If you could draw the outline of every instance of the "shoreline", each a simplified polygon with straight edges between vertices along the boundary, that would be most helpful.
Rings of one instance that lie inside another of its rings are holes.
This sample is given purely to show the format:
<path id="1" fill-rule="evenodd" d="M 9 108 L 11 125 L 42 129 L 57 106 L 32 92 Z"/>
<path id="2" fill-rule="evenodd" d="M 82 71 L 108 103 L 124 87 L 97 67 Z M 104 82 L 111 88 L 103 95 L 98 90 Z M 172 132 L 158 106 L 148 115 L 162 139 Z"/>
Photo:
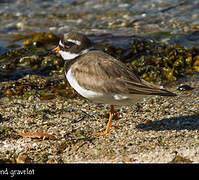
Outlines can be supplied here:
<path id="1" fill-rule="evenodd" d="M 119 114 L 119 118 L 113 121 L 110 132 L 106 137 L 92 135 L 95 131 L 103 131 L 106 124 L 109 106 L 101 104 L 95 104 L 78 96 L 64 97 L 58 94 L 53 98 L 41 100 L 38 95 L 38 91 L 28 97 L 20 96 L 9 96 L 1 97 L 0 102 L 1 115 L 0 130 L 1 139 L 0 144 L 1 155 L 0 160 L 3 163 L 69 163 L 82 162 L 86 163 L 90 162 L 95 163 L 117 163 L 121 162 L 126 163 L 175 163 L 175 158 L 179 156 L 177 163 L 190 162 L 199 162 L 199 155 L 197 152 L 199 145 L 198 135 L 199 129 L 199 104 L 198 75 L 196 74 L 188 81 L 184 83 L 196 88 L 192 89 L 194 90 L 181 92 L 176 90 L 175 85 L 167 89 L 173 91 L 179 96 L 173 98 L 153 97 L 143 99 L 139 104 L 131 106 L 124 106 L 118 107 Z M 18 134 L 23 133 L 37 133 L 46 133 L 57 138 L 55 140 L 44 137 L 38 138 L 23 137 Z M 33 76 L 33 79 L 43 79 L 43 77 Z"/>

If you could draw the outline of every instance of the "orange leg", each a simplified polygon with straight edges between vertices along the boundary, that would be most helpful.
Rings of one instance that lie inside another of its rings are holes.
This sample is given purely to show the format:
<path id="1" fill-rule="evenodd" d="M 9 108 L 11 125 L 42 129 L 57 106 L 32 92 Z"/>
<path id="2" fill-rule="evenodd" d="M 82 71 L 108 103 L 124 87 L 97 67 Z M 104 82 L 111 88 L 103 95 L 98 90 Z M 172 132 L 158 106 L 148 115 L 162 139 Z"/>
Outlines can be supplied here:
<path id="1" fill-rule="evenodd" d="M 113 105 L 111 105 L 111 109 L 109 113 L 109 120 L 107 124 L 106 130 L 104 132 L 100 133 L 101 132 L 95 134 L 98 135 L 108 135 L 110 128 L 112 120 L 113 119 L 117 117 L 117 115 Z"/>

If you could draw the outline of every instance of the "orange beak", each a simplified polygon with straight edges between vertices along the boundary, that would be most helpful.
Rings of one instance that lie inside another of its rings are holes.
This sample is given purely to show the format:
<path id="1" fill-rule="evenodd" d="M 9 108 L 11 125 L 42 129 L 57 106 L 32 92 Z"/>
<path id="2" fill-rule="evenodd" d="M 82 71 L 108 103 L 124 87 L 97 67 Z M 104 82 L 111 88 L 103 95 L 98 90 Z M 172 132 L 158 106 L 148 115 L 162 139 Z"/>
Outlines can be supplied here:
<path id="1" fill-rule="evenodd" d="M 60 47 L 58 46 L 52 50 L 52 52 L 59 53 L 60 49 Z"/>

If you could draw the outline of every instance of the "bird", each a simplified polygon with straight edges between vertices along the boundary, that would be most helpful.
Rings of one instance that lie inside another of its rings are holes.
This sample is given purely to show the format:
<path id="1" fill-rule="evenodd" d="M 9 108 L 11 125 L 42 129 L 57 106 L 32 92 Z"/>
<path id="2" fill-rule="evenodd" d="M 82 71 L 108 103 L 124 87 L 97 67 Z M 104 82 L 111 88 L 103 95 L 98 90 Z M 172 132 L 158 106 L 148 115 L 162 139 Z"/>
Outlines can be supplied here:
<path id="1" fill-rule="evenodd" d="M 162 96 L 177 96 L 175 94 L 163 88 L 163 87 L 152 84 L 141 78 L 131 69 L 122 62 L 116 59 L 110 55 L 102 51 L 95 49 L 90 39 L 85 35 L 76 31 L 70 31 L 70 32 L 63 34 L 59 41 L 59 43 L 57 47 L 53 49 L 53 52 L 59 53 L 64 61 L 64 70 L 65 76 L 70 85 L 74 88 L 77 93 L 95 103 L 106 104 L 110 105 L 109 117 L 108 122 L 106 128 L 104 132 L 97 132 L 96 135 L 108 135 L 109 133 L 112 121 L 117 116 L 117 112 L 114 108 L 115 105 L 132 105 L 136 103 L 142 99 L 147 96 L 155 95 Z"/>

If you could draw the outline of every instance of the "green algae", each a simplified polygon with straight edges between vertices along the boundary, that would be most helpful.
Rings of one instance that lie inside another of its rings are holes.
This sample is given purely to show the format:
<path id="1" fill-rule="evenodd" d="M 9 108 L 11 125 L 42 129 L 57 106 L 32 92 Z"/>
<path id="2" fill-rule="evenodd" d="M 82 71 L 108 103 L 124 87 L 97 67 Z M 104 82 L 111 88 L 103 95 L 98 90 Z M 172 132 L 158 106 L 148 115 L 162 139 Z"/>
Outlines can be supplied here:
<path id="1" fill-rule="evenodd" d="M 95 43 L 98 48 L 109 54 L 119 60 L 125 63 L 139 75 L 146 80 L 149 81 L 164 83 L 173 82 L 187 75 L 191 75 L 195 72 L 199 72 L 199 49 L 195 48 L 189 49 L 183 47 L 178 44 L 171 45 L 167 45 L 164 43 L 157 42 L 153 40 L 146 40 L 139 38 L 133 38 L 127 47 L 121 47 L 115 46 L 110 43 L 106 41 L 102 41 L 102 45 L 99 46 L 99 42 Z M 19 41 L 23 41 L 23 44 L 21 48 L 14 49 L 10 50 L 5 53 L 0 55 L 1 69 L 5 72 L 13 72 L 21 68 L 31 70 L 32 72 L 49 73 L 50 75 L 60 73 L 60 75 L 64 71 L 63 67 L 64 63 L 59 55 L 54 54 L 50 53 L 49 46 L 54 47 L 58 44 L 59 38 L 58 36 L 51 33 L 40 32 L 40 33 L 33 32 L 29 32 L 29 33 L 22 35 L 19 34 L 11 36 L 14 38 L 13 42 Z M 65 93 L 57 91 L 57 94 L 63 94 Z M 0 77 L 4 78 L 4 74 L 0 74 Z M 35 46 L 35 43 L 40 44 L 40 46 Z M 10 74 L 5 74 L 8 76 Z"/>
<path id="2" fill-rule="evenodd" d="M 136 59 L 133 59 L 129 60 L 128 66 L 130 67 L 137 72 L 143 78 L 150 81 L 154 81 L 171 82 L 178 80 L 178 79 L 187 75 L 192 75 L 195 71 L 199 73 L 199 61 L 198 57 L 199 53 L 199 49 L 194 48 L 190 49 L 189 49 L 182 47 L 178 44 L 174 44 L 162 49 L 160 53 L 156 52 L 158 54 L 150 56 L 146 56 L 142 55 L 142 56 Z"/>
<path id="3" fill-rule="evenodd" d="M 31 31 L 24 34 L 20 34 L 10 35 L 9 38 L 10 36 L 13 40 L 11 41 L 15 42 L 24 40 L 23 43 L 23 45 L 27 46 L 29 45 L 33 45 L 37 46 L 42 44 L 43 45 L 49 45 L 47 44 L 51 43 L 55 44 L 58 43 L 59 39 L 59 37 L 51 32 L 45 33 L 47 32 L 39 32 L 39 33 L 32 31 Z"/>

